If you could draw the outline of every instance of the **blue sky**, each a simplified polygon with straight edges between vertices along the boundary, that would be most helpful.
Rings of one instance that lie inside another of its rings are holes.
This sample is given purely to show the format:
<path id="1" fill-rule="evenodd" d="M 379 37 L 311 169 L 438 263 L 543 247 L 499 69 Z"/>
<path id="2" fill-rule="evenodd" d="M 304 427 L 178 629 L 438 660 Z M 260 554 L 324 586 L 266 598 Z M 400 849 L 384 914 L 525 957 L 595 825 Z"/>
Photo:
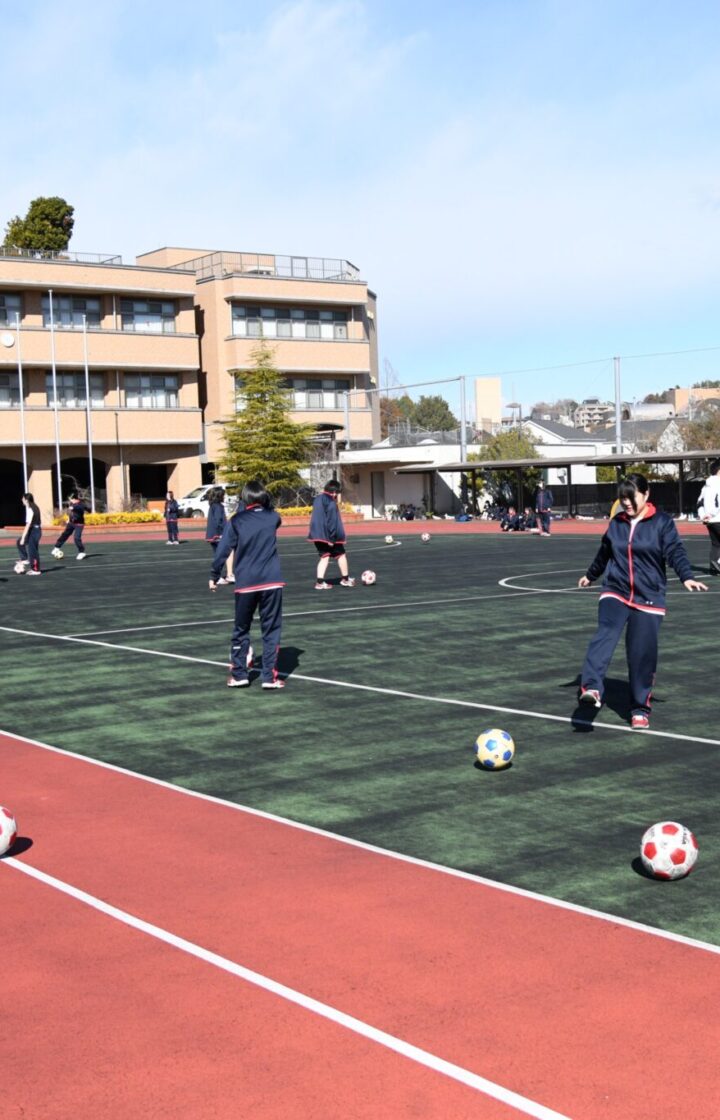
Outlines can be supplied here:
<path id="1" fill-rule="evenodd" d="M 349 258 L 378 293 L 380 352 L 402 383 L 502 372 L 505 401 L 614 395 L 611 356 L 621 354 L 624 398 L 720 374 L 720 150 L 720 6 L 709 2 L 543 0 L 494 2 L 337 0 L 251 3 L 241 0 L 122 2 L 102 7 L 80 0 L 69 10 L 42 0 L 3 11 L 3 172 L 0 178 L 0 222 L 2 226 L 39 194 L 62 194 L 76 207 L 74 250 L 120 253 L 131 262 L 136 254 L 165 244 Z"/>

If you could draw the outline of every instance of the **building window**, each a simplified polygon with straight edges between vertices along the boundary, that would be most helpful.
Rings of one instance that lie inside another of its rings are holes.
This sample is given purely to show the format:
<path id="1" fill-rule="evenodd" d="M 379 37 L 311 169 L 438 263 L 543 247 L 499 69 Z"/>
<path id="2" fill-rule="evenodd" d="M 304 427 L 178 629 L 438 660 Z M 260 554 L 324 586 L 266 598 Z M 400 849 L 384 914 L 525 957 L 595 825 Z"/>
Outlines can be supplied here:
<path id="1" fill-rule="evenodd" d="M 21 315 L 21 302 L 20 295 L 16 294 L 0 294 L 0 327 L 15 326 L 17 321 L 16 316 Z"/>
<path id="2" fill-rule="evenodd" d="M 83 317 L 85 317 L 88 328 L 97 328 L 100 324 L 100 299 L 69 296 L 54 296 L 52 302 L 53 320 L 55 328 L 64 329 L 83 329 Z M 44 327 L 50 327 L 50 296 L 42 296 L 43 323 Z"/>
<path id="3" fill-rule="evenodd" d="M 123 299 L 120 304 L 121 310 L 122 329 L 128 331 L 162 333 L 175 333 L 175 304 L 170 301 L 133 300 Z"/>
<path id="4" fill-rule="evenodd" d="M 19 381 L 18 374 L 12 373 L 2 373 L 0 376 L 0 408 L 5 408 L 18 407 L 20 402 L 19 391 Z"/>
<path id="5" fill-rule="evenodd" d="M 348 340 L 348 311 L 337 311 L 283 307 L 275 308 L 232 305 L 232 334 L 237 337 L 256 337 L 279 338 L 335 340 Z"/>
<path id="6" fill-rule="evenodd" d="M 174 375 L 161 375 L 143 374 L 135 375 L 125 374 L 125 402 L 127 408 L 145 408 L 166 409 L 179 407 L 178 388 L 178 378 Z"/>
<path id="7" fill-rule="evenodd" d="M 286 383 L 292 394 L 292 405 L 293 409 L 338 410 L 344 408 L 344 394 L 351 389 L 351 383 L 349 379 L 309 379 L 289 378 Z"/>
<path id="8" fill-rule="evenodd" d="M 75 373 L 64 373 L 56 373 L 56 379 L 59 408 L 85 408 L 87 403 L 85 374 L 81 372 Z M 91 404 L 91 408 L 103 408 L 105 403 L 104 394 L 104 374 L 89 374 Z M 53 388 L 53 377 L 51 372 L 46 372 L 46 394 L 48 407 L 54 407 Z"/>

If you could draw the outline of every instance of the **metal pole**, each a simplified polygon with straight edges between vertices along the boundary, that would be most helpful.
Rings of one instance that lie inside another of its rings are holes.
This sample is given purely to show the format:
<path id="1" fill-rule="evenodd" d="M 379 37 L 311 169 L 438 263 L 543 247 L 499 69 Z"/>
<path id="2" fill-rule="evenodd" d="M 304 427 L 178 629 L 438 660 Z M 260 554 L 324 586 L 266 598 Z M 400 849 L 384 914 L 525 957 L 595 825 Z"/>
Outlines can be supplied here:
<path id="1" fill-rule="evenodd" d="M 350 447 L 350 411 L 349 404 L 350 390 L 346 390 L 344 394 L 344 409 L 345 431 L 345 448 L 347 451 Z"/>
<path id="2" fill-rule="evenodd" d="M 622 409 L 620 381 L 620 366 L 621 360 L 619 356 L 613 358 L 615 381 L 615 424 L 616 454 L 622 454 L 621 413 Z"/>
<path id="3" fill-rule="evenodd" d="M 466 413 L 466 393 L 465 376 L 463 375 L 460 379 L 461 424 L 460 429 L 460 458 L 463 463 L 466 460 L 467 450 Z"/>
<path id="4" fill-rule="evenodd" d="M 54 411 L 54 424 L 58 502 L 58 507 L 62 509 L 63 498 L 62 493 L 59 434 L 59 420 L 56 365 L 54 327 L 53 298 L 53 292 L 49 289 L 50 330 L 51 348 L 51 363 Z"/>
<path id="5" fill-rule="evenodd" d="M 91 512 L 96 513 L 93 459 L 90 385 L 89 374 L 87 327 L 87 316 L 83 314 L 83 341 L 86 395 L 86 420 L 91 498 Z"/>
<path id="6" fill-rule="evenodd" d="M 19 384 L 19 396 L 21 431 L 21 438 L 24 484 L 24 489 L 27 493 L 29 488 L 27 457 L 27 448 L 25 426 L 24 392 L 22 359 L 21 352 L 20 325 L 20 316 L 16 311 L 16 333 L 17 357 Z"/>

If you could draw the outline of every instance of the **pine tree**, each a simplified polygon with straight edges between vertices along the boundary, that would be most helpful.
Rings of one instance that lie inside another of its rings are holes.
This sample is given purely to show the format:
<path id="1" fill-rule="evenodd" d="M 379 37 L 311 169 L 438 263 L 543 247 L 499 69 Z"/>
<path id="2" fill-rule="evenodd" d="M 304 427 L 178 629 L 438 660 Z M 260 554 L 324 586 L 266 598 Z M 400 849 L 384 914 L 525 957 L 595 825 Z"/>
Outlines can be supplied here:
<path id="1" fill-rule="evenodd" d="M 24 219 L 17 216 L 8 223 L 5 233 L 5 243 L 6 247 L 49 252 L 66 250 L 74 227 L 74 208 L 67 203 L 65 199 L 56 197 L 39 197 L 32 201 Z"/>
<path id="2" fill-rule="evenodd" d="M 225 424 L 225 450 L 218 463 L 218 474 L 223 483 L 234 483 L 240 486 L 252 479 L 260 479 L 273 497 L 278 498 L 285 490 L 296 490 L 304 483 L 299 471 L 308 462 L 310 447 L 309 439 L 314 430 L 312 426 L 294 423 L 289 417 L 291 407 L 290 392 L 283 386 L 283 374 L 273 365 L 274 351 L 263 341 L 251 353 L 252 369 L 233 371 L 236 381 L 238 409 L 235 417 Z"/>

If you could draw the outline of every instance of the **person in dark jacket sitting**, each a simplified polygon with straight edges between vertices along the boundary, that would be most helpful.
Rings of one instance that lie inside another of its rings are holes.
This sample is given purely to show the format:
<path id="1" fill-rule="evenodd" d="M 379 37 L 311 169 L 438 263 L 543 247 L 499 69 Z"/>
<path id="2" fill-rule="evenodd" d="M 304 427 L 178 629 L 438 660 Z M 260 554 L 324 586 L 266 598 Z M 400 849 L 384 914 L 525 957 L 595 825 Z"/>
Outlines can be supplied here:
<path id="1" fill-rule="evenodd" d="M 281 517 L 271 508 L 270 497 L 262 482 L 254 480 L 245 485 L 242 494 L 243 507 L 230 519 L 215 549 L 209 584 L 211 592 L 222 582 L 221 574 L 227 557 L 234 556 L 235 607 L 235 622 L 231 642 L 229 687 L 244 687 L 250 685 L 249 672 L 253 659 L 249 635 L 256 609 L 259 614 L 263 646 L 261 678 L 263 689 L 282 689 L 286 682 L 278 676 L 277 667 L 282 625 L 282 590 L 284 586 L 277 549 L 277 531 L 281 524 Z"/>
<path id="2" fill-rule="evenodd" d="M 595 558 L 578 582 L 580 588 L 588 587 L 605 573 L 599 604 L 598 630 L 589 645 L 581 673 L 580 701 L 598 708 L 602 705 L 605 674 L 622 632 L 626 627 L 626 647 L 631 698 L 631 726 L 636 729 L 648 729 L 652 694 L 657 664 L 659 627 L 665 614 L 666 564 L 671 564 L 687 591 L 707 591 L 707 586 L 693 579 L 692 568 L 675 524 L 669 514 L 657 510 L 649 501 L 650 492 L 647 479 L 639 473 L 630 473 L 618 486 L 618 495 L 622 508 L 610 522 Z"/>
<path id="3" fill-rule="evenodd" d="M 501 532 L 515 532 L 520 531 L 523 527 L 519 516 L 515 507 L 511 504 L 500 523 Z"/>

